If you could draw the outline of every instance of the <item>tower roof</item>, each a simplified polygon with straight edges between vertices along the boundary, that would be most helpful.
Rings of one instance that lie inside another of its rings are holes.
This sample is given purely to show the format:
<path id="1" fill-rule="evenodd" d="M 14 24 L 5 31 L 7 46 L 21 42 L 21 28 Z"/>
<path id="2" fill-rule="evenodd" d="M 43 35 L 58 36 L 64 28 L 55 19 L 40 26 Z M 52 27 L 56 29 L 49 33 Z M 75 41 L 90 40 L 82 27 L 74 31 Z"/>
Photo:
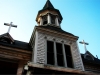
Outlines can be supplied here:
<path id="1" fill-rule="evenodd" d="M 45 5 L 44 5 L 43 9 L 52 8 L 50 9 L 55 9 L 51 2 L 48 0 L 47 1 Z"/>
<path id="2" fill-rule="evenodd" d="M 54 8 L 54 7 L 50 1 L 51 0 L 47 0 L 47 1 L 44 6 L 43 9 L 38 11 L 38 16 L 37 14 L 36 20 L 36 22 L 40 14 L 46 10 L 54 11 L 58 13 L 58 15 L 59 15 L 61 22 L 63 18 L 59 10 Z"/>

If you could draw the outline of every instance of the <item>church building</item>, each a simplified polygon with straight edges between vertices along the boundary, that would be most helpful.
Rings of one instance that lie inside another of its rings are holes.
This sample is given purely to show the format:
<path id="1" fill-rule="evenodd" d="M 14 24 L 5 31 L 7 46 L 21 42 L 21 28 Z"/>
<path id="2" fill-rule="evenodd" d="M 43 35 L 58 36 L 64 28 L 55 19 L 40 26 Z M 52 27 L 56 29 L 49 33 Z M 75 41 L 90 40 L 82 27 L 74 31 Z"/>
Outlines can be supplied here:
<path id="1" fill-rule="evenodd" d="M 100 73 L 100 60 L 92 55 L 89 51 L 86 51 L 84 55 L 80 53 L 77 41 L 79 37 L 74 35 L 74 34 L 64 31 L 61 27 L 61 23 L 63 19 L 63 18 L 59 10 L 55 8 L 54 7 L 50 1 L 51 0 L 47 0 L 46 4 L 44 5 L 43 9 L 39 10 L 37 15 L 36 17 L 36 21 L 38 25 L 34 27 L 30 40 L 28 43 L 21 41 L 16 40 L 12 38 L 12 37 L 8 32 L 4 34 L 0 35 L 0 73 L 1 75 L 5 74 L 9 74 L 9 75 L 13 74 L 18 75 L 32 75 L 45 74 L 56 75 L 58 74 L 63 75 L 61 74 L 70 75 L 99 75 Z M 10 26 L 8 27 L 15 27 L 11 24 L 7 24 L 5 24 Z"/>

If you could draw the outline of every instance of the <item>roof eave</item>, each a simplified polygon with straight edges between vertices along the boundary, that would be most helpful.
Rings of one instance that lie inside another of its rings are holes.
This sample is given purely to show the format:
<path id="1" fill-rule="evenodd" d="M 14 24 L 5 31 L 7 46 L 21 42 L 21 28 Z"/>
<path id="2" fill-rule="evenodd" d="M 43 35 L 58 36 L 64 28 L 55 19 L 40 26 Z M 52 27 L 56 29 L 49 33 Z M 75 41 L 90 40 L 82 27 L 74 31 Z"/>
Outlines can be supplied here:
<path id="1" fill-rule="evenodd" d="M 39 14 L 41 14 L 43 11 L 48 10 L 52 10 L 57 12 L 59 16 L 61 21 L 63 20 L 63 18 L 59 10 L 57 9 L 46 8 L 46 9 L 39 10 L 36 18 L 36 22 L 38 20 Z"/>

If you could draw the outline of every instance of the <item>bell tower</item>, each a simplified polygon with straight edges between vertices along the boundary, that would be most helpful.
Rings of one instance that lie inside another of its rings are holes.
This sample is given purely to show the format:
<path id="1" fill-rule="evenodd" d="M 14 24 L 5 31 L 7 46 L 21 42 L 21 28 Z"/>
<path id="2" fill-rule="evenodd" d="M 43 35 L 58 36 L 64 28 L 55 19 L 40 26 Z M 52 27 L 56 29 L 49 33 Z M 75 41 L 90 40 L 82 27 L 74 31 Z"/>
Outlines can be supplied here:
<path id="1" fill-rule="evenodd" d="M 67 72 L 68 68 L 69 69 L 73 71 L 78 70 L 84 71 L 84 69 L 81 57 L 78 46 L 77 42 L 78 38 L 78 36 L 76 36 L 71 33 L 65 31 L 61 29 L 60 25 L 62 21 L 63 18 L 62 17 L 59 10 L 54 8 L 54 7 L 49 0 L 47 0 L 47 1 L 42 10 L 39 11 L 36 18 L 36 21 L 38 25 L 36 26 L 35 27 L 31 36 L 31 38 L 29 43 L 31 46 L 33 51 L 32 54 L 32 61 L 28 63 L 28 66 L 42 68 L 47 69 L 45 68 L 58 70 L 60 69 Z M 62 67 L 64 68 L 61 68 Z"/>
<path id="2" fill-rule="evenodd" d="M 49 0 L 47 0 L 47 1 L 42 10 L 39 11 L 37 16 L 36 19 L 37 22 L 39 26 L 46 25 L 44 26 L 49 25 L 51 25 L 56 27 L 60 27 L 61 22 L 63 18 L 62 19 L 62 15 L 61 15 L 59 10 L 54 8 L 54 7 Z"/>

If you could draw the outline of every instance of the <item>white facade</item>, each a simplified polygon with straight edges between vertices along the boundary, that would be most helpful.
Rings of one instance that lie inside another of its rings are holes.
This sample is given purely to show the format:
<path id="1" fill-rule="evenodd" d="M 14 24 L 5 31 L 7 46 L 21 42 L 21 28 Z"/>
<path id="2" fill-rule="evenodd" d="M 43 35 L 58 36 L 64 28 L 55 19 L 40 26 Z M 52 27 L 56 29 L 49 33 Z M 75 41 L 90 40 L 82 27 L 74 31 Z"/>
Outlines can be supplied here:
<path id="1" fill-rule="evenodd" d="M 85 71 L 84 70 L 84 69 L 82 61 L 79 50 L 77 43 L 77 42 L 68 38 L 64 38 L 66 37 L 60 35 L 58 36 L 57 37 L 55 33 L 55 35 L 51 33 L 51 34 L 47 32 L 38 31 L 36 31 L 35 35 L 36 35 L 35 39 L 36 37 L 35 42 L 35 46 L 34 47 L 36 48 L 33 48 L 33 56 L 34 58 L 32 60 L 33 63 L 46 64 L 47 64 L 47 51 L 46 44 L 47 46 L 46 42 L 47 40 L 52 41 L 54 41 L 55 38 L 55 42 L 62 43 L 63 44 L 70 45 L 71 49 L 72 56 L 74 67 L 74 69 L 81 70 Z M 67 64 L 65 64 L 66 69 L 67 68 Z M 55 64 L 54 67 L 55 65 L 55 67 L 59 65 Z M 64 59 L 65 62 L 69 60 L 66 60 Z"/>

